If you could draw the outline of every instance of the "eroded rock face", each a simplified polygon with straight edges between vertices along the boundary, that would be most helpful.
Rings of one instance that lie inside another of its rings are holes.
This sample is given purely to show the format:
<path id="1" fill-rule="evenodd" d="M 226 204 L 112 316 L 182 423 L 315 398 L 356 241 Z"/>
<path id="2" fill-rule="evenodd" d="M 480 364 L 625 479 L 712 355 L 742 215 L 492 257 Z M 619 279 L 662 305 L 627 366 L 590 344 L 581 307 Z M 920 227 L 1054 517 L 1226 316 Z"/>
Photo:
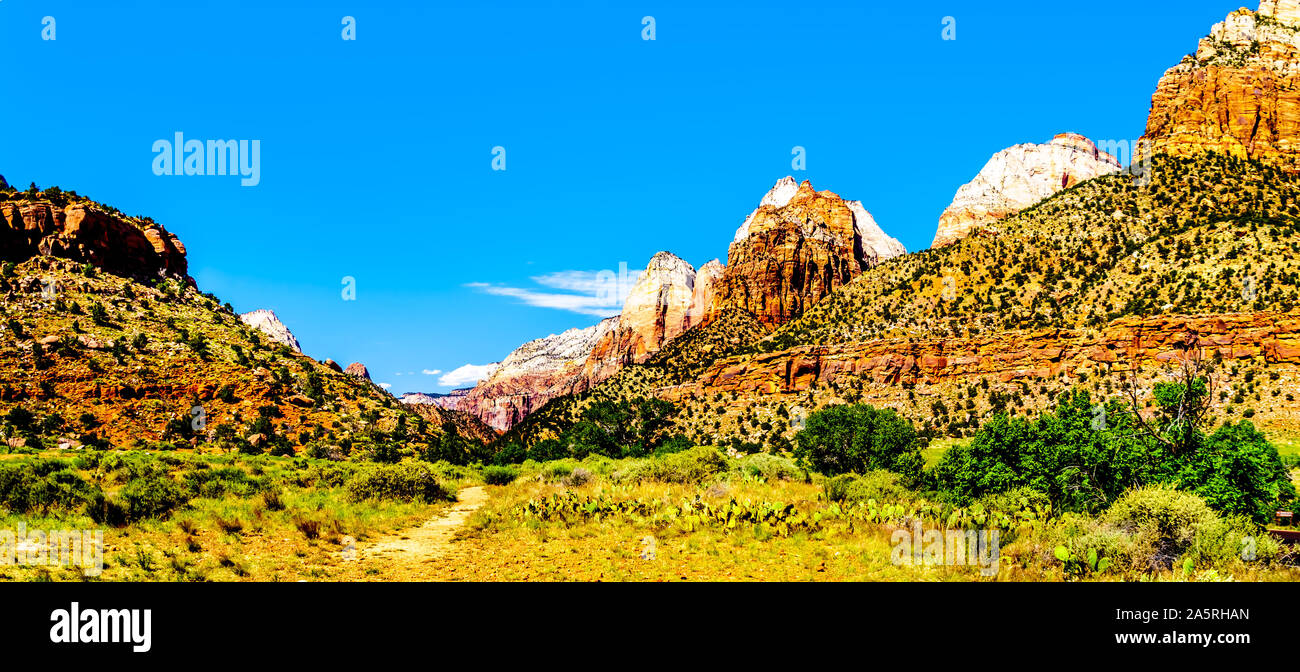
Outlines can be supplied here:
<path id="1" fill-rule="evenodd" d="M 696 272 L 693 293 L 690 307 L 687 313 L 683 330 L 687 330 L 704 322 L 711 309 L 716 291 L 716 285 L 724 273 L 725 267 L 717 258 L 706 263 Z"/>
<path id="2" fill-rule="evenodd" d="M 299 342 L 288 329 L 271 310 L 260 309 L 248 313 L 240 314 L 240 320 L 266 335 L 271 341 L 285 345 L 295 352 L 302 353 Z"/>
<path id="3" fill-rule="evenodd" d="M 1121 166 L 1116 158 L 1101 150 L 1090 140 L 1082 135 L 1069 133 L 1056 136 L 1050 143 L 1017 145 L 995 154 L 974 179 L 959 189 L 952 203 L 941 216 L 933 247 L 948 245 L 970 234 L 973 230 L 986 228 L 1000 220 L 1088 179 L 1120 170 Z"/>
<path id="4" fill-rule="evenodd" d="M 688 318 L 694 297 L 696 272 L 690 264 L 668 252 L 660 252 L 654 256 L 631 290 L 625 301 L 615 329 L 603 335 L 596 343 L 583 369 L 584 386 L 594 385 L 614 374 L 620 368 L 629 364 L 642 362 L 688 328 Z"/>
<path id="5" fill-rule="evenodd" d="M 816 192 L 808 181 L 795 186 L 792 178 L 783 178 L 762 199 L 759 207 L 742 224 L 729 249 L 727 265 L 714 290 L 713 312 L 734 308 L 747 310 L 768 326 L 779 325 L 802 314 L 806 309 L 865 270 L 889 258 L 905 253 L 901 244 L 884 234 L 860 202 L 849 202 L 830 191 Z"/>
<path id="6" fill-rule="evenodd" d="M 439 406 L 467 412 L 478 417 L 495 429 L 506 430 L 552 399 L 586 389 L 582 368 L 599 340 L 617 328 L 618 320 L 616 316 L 584 329 L 573 329 L 526 343 L 507 356 L 491 376 L 471 389 L 454 391 L 451 395 L 437 398 L 430 402 Z"/>
<path id="7" fill-rule="evenodd" d="M 116 275 L 144 280 L 165 276 L 187 278 L 187 263 L 185 247 L 175 235 L 156 225 L 127 221 L 83 204 L 74 204 L 61 208 L 45 201 L 23 202 L 0 202 L 0 254 L 9 259 L 21 260 L 38 255 L 53 256 L 90 264 Z"/>
<path id="8" fill-rule="evenodd" d="M 1300 0 L 1262 0 L 1257 13 L 1240 8 L 1211 29 L 1210 35 L 1200 41 L 1197 51 L 1163 74 L 1154 96 L 1144 138 L 1153 152 L 1189 157 L 1208 151 L 1265 161 L 1291 171 L 1300 170 Z"/>
<path id="9" fill-rule="evenodd" d="M 355 362 L 350 364 L 344 369 L 344 373 L 361 379 L 367 381 L 371 381 L 371 378 L 366 367 L 361 362 Z"/>
<path id="10" fill-rule="evenodd" d="M 1176 316 L 1120 318 L 1099 332 L 1057 329 L 1007 333 L 972 339 L 894 339 L 821 346 L 810 346 L 718 361 L 696 382 L 673 392 L 673 396 L 735 392 L 752 396 L 801 392 L 848 377 L 864 378 L 876 384 L 935 383 L 947 380 L 969 381 L 987 377 L 1005 382 L 1023 379 L 1043 379 L 1103 364 L 1159 363 L 1177 355 L 1191 333 L 1208 358 L 1217 355 L 1228 360 L 1261 358 L 1270 363 L 1300 364 L 1300 314 L 1249 313 L 1196 317 Z"/>

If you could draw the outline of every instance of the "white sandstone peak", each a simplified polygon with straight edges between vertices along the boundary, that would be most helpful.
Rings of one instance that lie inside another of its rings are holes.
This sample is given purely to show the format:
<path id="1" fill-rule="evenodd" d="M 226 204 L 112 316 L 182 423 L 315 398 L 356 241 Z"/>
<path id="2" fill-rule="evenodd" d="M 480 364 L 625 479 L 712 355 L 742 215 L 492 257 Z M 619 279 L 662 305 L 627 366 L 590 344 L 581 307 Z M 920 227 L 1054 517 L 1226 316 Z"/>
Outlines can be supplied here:
<path id="1" fill-rule="evenodd" d="M 953 243 L 976 229 L 981 228 L 1035 204 L 1062 190 L 1096 177 L 1118 171 L 1122 168 L 1118 160 L 1106 152 L 1100 151 L 1092 141 L 1079 134 L 1065 133 L 1044 144 L 1025 143 L 1004 149 L 993 156 L 972 181 L 959 189 L 952 203 L 942 215 L 933 245 L 937 247 Z"/>
<path id="2" fill-rule="evenodd" d="M 240 319 L 247 325 L 260 331 L 273 341 L 285 345 L 296 352 L 301 353 L 301 348 L 297 340 L 289 330 L 279 319 L 273 311 L 265 309 L 259 309 L 247 313 L 241 314 Z"/>

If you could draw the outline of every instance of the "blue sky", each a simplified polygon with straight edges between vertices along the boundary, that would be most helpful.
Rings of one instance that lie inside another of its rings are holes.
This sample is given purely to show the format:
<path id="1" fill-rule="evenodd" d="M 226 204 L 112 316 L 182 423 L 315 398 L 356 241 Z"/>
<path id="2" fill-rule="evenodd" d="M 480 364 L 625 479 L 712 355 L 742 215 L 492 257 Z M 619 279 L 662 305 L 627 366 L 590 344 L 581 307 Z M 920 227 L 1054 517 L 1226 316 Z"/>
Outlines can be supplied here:
<path id="1" fill-rule="evenodd" d="M 773 182 L 791 172 L 792 147 L 806 147 L 808 168 L 794 176 L 864 203 L 885 230 L 914 251 L 929 246 L 940 213 L 996 150 L 1074 130 L 1097 140 L 1139 138 L 1157 80 L 1233 9 L 1250 0 L 1036 2 L 673 2 L 563 3 L 46 1 L 0 0 L 0 60 L 8 64 L 7 101 L 0 113 L 0 172 L 15 184 L 60 185 L 135 214 L 148 214 L 182 237 L 198 285 L 243 311 L 273 308 L 315 358 L 362 362 L 393 391 L 447 391 L 447 372 L 500 360 L 521 342 L 598 321 L 590 298 L 568 298 L 599 270 L 640 269 L 656 251 L 669 250 L 698 266 L 725 253 L 735 230 Z M 178 132 L 192 139 L 260 140 L 260 184 L 248 188 L 230 176 L 156 176 L 152 144 Z M 342 40 L 343 16 L 356 18 L 356 41 Z M 493 147 L 505 147 L 506 171 L 492 171 Z M 642 40 L 643 16 L 655 17 L 655 41 Z M 954 17 L 957 40 L 944 42 L 942 21 Z M 356 301 L 342 298 L 343 278 L 355 278 Z M 46 15 L 54 18 L 55 40 L 41 39 Z"/>

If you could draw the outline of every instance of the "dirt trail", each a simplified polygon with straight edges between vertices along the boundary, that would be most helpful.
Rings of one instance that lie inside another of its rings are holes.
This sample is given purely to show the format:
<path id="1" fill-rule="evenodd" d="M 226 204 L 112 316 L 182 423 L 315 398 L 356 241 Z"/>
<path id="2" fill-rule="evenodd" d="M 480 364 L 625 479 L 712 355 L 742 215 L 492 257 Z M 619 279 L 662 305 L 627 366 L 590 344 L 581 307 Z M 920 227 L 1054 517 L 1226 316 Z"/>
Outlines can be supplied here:
<path id="1" fill-rule="evenodd" d="M 408 529 L 396 534 L 387 536 L 361 549 L 359 560 L 381 563 L 390 569 L 401 564 L 425 563 L 438 558 L 452 550 L 452 538 L 457 530 L 466 520 L 489 499 L 484 486 L 462 488 L 458 493 L 458 501 L 438 517 L 430 520 L 419 527 Z"/>

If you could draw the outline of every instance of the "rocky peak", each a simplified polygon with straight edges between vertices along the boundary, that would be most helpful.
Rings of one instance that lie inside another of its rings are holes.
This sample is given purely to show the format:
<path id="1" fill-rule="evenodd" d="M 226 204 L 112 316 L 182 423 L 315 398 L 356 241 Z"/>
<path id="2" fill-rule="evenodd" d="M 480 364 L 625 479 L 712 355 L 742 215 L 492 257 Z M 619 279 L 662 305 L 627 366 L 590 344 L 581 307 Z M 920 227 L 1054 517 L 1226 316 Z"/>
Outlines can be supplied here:
<path id="1" fill-rule="evenodd" d="M 938 247 L 950 244 L 966 236 L 973 230 L 983 228 L 1083 181 L 1120 170 L 1122 166 L 1116 158 L 1098 148 L 1094 142 L 1079 134 L 1063 133 L 1044 144 L 1021 144 L 1001 151 L 994 155 L 972 181 L 959 189 L 952 203 L 941 216 L 933 246 Z"/>
<path id="2" fill-rule="evenodd" d="M 1256 13 L 1243 8 L 1230 14 L 1199 42 L 1196 52 L 1162 75 L 1153 98 L 1144 138 L 1152 152 L 1189 157 L 1209 151 L 1268 162 L 1290 171 L 1300 171 L 1300 0 L 1262 0 Z"/>
<path id="3" fill-rule="evenodd" d="M 704 322 L 711 309 L 716 289 L 716 284 L 721 278 L 725 271 L 725 267 L 717 258 L 706 263 L 696 272 L 691 303 L 686 318 L 684 329 L 689 329 Z"/>
<path id="4" fill-rule="evenodd" d="M 274 342 L 285 345 L 295 352 L 302 353 L 301 348 L 298 341 L 272 310 L 260 309 L 247 313 L 241 314 L 240 319 L 246 324 L 260 331 Z"/>
<path id="5" fill-rule="evenodd" d="M 1261 0 L 1259 7 L 1258 13 L 1262 15 L 1267 15 L 1284 22 L 1300 24 L 1300 0 Z"/>
<path id="6" fill-rule="evenodd" d="M 725 271 L 715 284 L 712 313 L 731 308 L 747 310 L 768 325 L 780 324 L 801 314 L 803 310 L 865 270 L 888 258 L 904 253 L 902 245 L 885 234 L 860 202 L 850 202 L 829 191 L 816 191 L 808 180 L 797 185 L 788 177 L 778 182 L 742 224 L 732 242 Z"/>
<path id="7" fill-rule="evenodd" d="M 617 316 L 583 329 L 571 329 L 523 344 L 506 357 L 495 372 L 485 383 L 527 374 L 544 374 L 558 371 L 583 363 L 600 337 L 614 328 L 618 322 Z"/>
<path id="8" fill-rule="evenodd" d="M 0 188 L 5 190 L 10 189 L 10 185 L 5 179 L 3 175 L 0 175 Z"/>
<path id="9" fill-rule="evenodd" d="M 587 384 L 583 377 L 583 368 L 596 345 L 607 334 L 616 330 L 620 318 L 612 317 L 584 329 L 574 329 L 525 343 L 508 355 L 490 376 L 471 389 L 454 391 L 451 395 L 436 398 L 431 402 L 443 407 L 472 413 L 497 430 L 507 429 L 552 399 L 586 389 Z"/>
<path id="10" fill-rule="evenodd" d="M 630 329 L 637 333 L 643 343 L 642 353 L 657 351 L 663 344 L 683 331 L 693 295 L 696 272 L 690 264 L 668 252 L 660 252 L 653 256 L 645 271 L 631 289 L 625 301 L 619 320 L 619 329 Z"/>
<path id="11" fill-rule="evenodd" d="M 367 381 L 371 381 L 371 378 L 366 367 L 361 362 L 355 362 L 350 364 L 344 369 L 344 373 L 361 379 Z"/>
<path id="12" fill-rule="evenodd" d="M 847 201 L 854 218 L 855 235 L 858 241 L 857 249 L 860 260 L 865 268 L 873 267 L 886 260 L 906 254 L 906 250 L 900 241 L 887 235 L 860 201 Z"/>

